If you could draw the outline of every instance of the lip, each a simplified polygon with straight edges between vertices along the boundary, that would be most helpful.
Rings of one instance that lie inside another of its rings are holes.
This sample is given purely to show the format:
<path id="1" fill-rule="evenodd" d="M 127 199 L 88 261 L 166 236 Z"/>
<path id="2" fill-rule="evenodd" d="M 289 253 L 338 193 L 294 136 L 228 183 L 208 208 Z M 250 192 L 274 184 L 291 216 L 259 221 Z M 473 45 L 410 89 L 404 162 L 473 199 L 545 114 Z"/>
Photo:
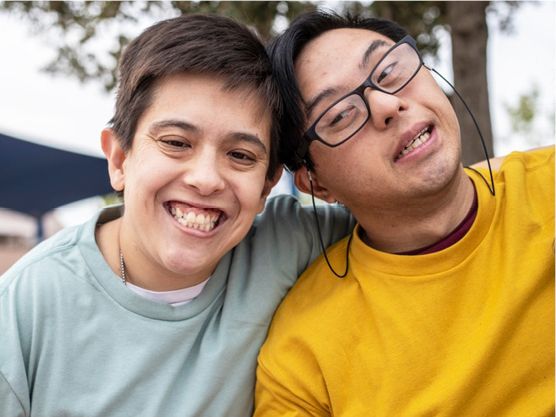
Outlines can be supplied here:
<path id="1" fill-rule="evenodd" d="M 181 200 L 169 200 L 163 203 L 167 208 L 171 205 L 169 204 L 175 203 L 193 208 L 204 210 L 212 210 L 219 211 L 225 213 L 225 210 L 215 205 L 210 205 L 202 203 L 198 203 L 189 201 Z"/>
<path id="2" fill-rule="evenodd" d="M 397 162 L 405 158 L 404 157 L 398 158 L 398 156 L 407 145 L 421 132 L 425 129 L 429 128 L 431 135 L 435 131 L 435 127 L 433 123 L 429 121 L 424 121 L 414 125 L 408 130 L 402 134 L 393 155 L 393 161 Z M 407 156 L 411 154 L 405 155 Z"/>
<path id="3" fill-rule="evenodd" d="M 170 200 L 163 203 L 164 208 L 166 212 L 175 226 L 182 231 L 194 236 L 201 237 L 209 237 L 216 233 L 228 218 L 227 213 L 222 209 L 216 206 L 199 203 L 194 203 L 189 201 L 177 200 Z M 194 212 L 198 211 L 215 211 L 219 212 L 219 216 L 218 221 L 213 229 L 209 231 L 205 231 L 185 226 L 178 222 L 171 212 L 171 206 L 176 204 L 194 209 Z"/>

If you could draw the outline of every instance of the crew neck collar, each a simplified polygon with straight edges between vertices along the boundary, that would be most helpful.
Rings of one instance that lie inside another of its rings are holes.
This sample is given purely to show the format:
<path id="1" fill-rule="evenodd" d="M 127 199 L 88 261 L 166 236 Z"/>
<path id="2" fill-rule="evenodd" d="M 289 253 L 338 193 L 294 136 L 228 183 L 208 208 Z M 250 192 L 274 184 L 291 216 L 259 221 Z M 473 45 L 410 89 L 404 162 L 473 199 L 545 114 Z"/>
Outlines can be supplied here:
<path id="1" fill-rule="evenodd" d="M 96 216 L 82 226 L 82 237 L 78 245 L 83 259 L 89 270 L 92 280 L 98 284 L 100 289 L 105 292 L 108 297 L 130 312 L 153 319 L 172 321 L 183 320 L 195 316 L 208 307 L 224 290 L 228 270 L 231 259 L 231 252 L 227 253 L 219 262 L 216 269 L 199 295 L 190 302 L 184 305 L 175 306 L 146 299 L 127 288 L 112 270 L 104 258 L 95 240 L 95 229 L 98 223 L 104 223 L 117 218 L 121 215 L 121 206 L 113 206 L 104 209 Z"/>
<path id="2" fill-rule="evenodd" d="M 496 211 L 497 200 L 490 192 L 479 175 L 471 171 L 466 171 L 473 182 L 477 195 L 477 212 L 475 220 L 465 235 L 451 246 L 436 252 L 420 255 L 393 254 L 379 251 L 365 244 L 360 237 L 360 227 L 359 223 L 355 229 L 350 251 L 350 257 L 355 266 L 372 271 L 379 271 L 403 277 L 407 277 L 428 275 L 442 272 L 454 267 L 464 261 L 478 246 L 487 234 Z"/>

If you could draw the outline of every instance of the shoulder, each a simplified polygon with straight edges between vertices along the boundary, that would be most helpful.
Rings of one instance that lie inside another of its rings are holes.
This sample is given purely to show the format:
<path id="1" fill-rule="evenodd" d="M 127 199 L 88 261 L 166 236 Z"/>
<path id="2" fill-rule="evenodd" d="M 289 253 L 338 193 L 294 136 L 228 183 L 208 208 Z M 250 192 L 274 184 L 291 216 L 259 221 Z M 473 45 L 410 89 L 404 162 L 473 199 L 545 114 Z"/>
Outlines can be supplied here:
<path id="1" fill-rule="evenodd" d="M 512 219 L 519 218 L 521 223 L 535 223 L 544 227 L 550 227 L 554 217 L 554 146 L 522 152 L 513 152 L 503 158 L 498 168 L 494 172 L 497 194 L 504 202 L 504 212 Z M 483 168 L 479 172 L 484 175 L 488 174 L 487 170 Z"/>
<path id="2" fill-rule="evenodd" d="M 535 169 L 545 167 L 550 168 L 554 168 L 554 158 L 555 150 L 554 146 L 549 146 L 547 147 L 539 148 L 523 152 L 514 152 L 508 155 L 502 163 L 501 168 L 510 163 L 518 163 L 524 166 L 528 169 Z"/>
<path id="3" fill-rule="evenodd" d="M 290 236 L 293 232 L 298 232 L 306 234 L 316 234 L 315 212 L 312 205 L 301 204 L 297 197 L 290 195 L 280 195 L 269 198 L 262 213 L 257 216 L 254 223 L 255 228 L 270 228 L 276 236 Z M 320 226 L 322 231 L 326 233 L 337 231 L 343 236 L 354 227 L 355 222 L 349 211 L 341 205 L 323 204 L 316 207 L 316 216 L 318 216 Z"/>
<path id="4" fill-rule="evenodd" d="M 554 162 L 554 145 L 542 147 L 520 152 L 513 152 L 507 155 L 493 158 L 489 160 L 491 167 L 493 171 L 499 171 L 507 162 L 518 161 L 531 165 L 545 164 L 547 163 Z M 488 169 L 488 164 L 486 160 L 472 165 L 473 168 Z"/>
<path id="5" fill-rule="evenodd" d="M 297 197 L 290 195 L 278 195 L 268 199 L 263 212 L 257 217 L 256 222 L 274 222 L 285 219 L 289 219 L 295 221 L 313 220 L 313 210 L 312 206 L 302 204 Z M 345 207 L 337 205 L 324 204 L 317 206 L 317 214 L 321 217 L 334 217 L 342 220 L 350 218 L 350 214 Z"/>
<path id="6" fill-rule="evenodd" d="M 11 289 L 17 293 L 21 292 L 28 295 L 35 291 L 40 292 L 46 289 L 44 284 L 48 284 L 54 276 L 59 276 L 71 271 L 75 256 L 75 252 L 78 252 L 77 245 L 83 232 L 84 225 L 66 228 L 59 232 L 55 235 L 39 244 L 32 249 L 19 260 L 0 277 L 0 297 L 4 296 L 7 291 Z"/>
<path id="7" fill-rule="evenodd" d="M 271 333 L 275 337 L 286 337 L 293 334 L 305 334 L 310 327 L 314 333 L 327 330 L 322 328 L 323 316 L 327 316 L 327 322 L 334 317 L 341 321 L 341 314 L 338 314 L 337 307 L 342 301 L 345 291 L 350 291 L 354 284 L 349 275 L 345 278 L 339 278 L 332 273 L 324 257 L 320 255 L 303 273 L 280 305 L 273 319 Z M 346 237 L 334 245 L 327 249 L 327 255 L 330 262 L 336 270 L 341 272 L 345 270 L 347 239 Z M 332 310 L 337 312 L 332 314 Z"/>
<path id="8" fill-rule="evenodd" d="M 498 176 L 505 179 L 506 183 L 518 184 L 522 182 L 527 189 L 532 186 L 543 188 L 547 188 L 553 191 L 554 177 L 554 146 L 549 147 L 540 148 L 524 152 L 513 152 L 504 158 L 498 170 Z M 528 191 L 533 191 L 533 188 Z"/>

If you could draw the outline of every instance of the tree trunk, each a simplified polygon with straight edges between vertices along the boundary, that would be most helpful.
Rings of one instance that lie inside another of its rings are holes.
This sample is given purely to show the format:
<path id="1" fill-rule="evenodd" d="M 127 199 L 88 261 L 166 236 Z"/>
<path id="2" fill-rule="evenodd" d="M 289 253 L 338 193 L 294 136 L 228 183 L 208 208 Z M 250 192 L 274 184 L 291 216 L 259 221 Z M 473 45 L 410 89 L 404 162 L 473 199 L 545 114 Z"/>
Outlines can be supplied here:
<path id="1" fill-rule="evenodd" d="M 487 75 L 487 46 L 488 32 L 486 20 L 486 9 L 490 2 L 483 1 L 446 1 L 448 22 L 451 28 L 452 52 L 452 60 L 454 75 L 454 85 L 465 100 L 476 119 L 484 138 L 489 158 L 493 156 L 493 142 L 489 106 Z M 462 160 L 465 166 L 486 158 L 481 144 L 479 135 L 472 119 L 459 99 L 455 95 L 452 101 L 460 123 L 462 144 Z"/>

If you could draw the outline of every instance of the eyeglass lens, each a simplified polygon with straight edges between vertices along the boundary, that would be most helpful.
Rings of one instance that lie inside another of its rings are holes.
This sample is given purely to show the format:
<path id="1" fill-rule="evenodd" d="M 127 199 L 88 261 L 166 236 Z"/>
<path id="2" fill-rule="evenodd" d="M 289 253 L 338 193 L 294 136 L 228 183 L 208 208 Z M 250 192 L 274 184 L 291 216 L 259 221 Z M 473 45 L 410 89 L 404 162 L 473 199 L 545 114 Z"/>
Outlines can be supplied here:
<path id="1" fill-rule="evenodd" d="M 321 115 L 315 126 L 315 132 L 322 140 L 330 145 L 336 145 L 346 140 L 356 133 L 367 121 L 369 117 L 368 108 L 362 96 L 364 91 L 359 92 L 361 85 L 350 95 L 343 98 Z M 389 94 L 395 94 L 408 84 L 420 68 L 421 62 L 418 54 L 408 43 L 401 43 L 384 55 L 371 72 L 370 76 L 363 85 L 368 86 L 370 80 L 370 87 Z"/>

